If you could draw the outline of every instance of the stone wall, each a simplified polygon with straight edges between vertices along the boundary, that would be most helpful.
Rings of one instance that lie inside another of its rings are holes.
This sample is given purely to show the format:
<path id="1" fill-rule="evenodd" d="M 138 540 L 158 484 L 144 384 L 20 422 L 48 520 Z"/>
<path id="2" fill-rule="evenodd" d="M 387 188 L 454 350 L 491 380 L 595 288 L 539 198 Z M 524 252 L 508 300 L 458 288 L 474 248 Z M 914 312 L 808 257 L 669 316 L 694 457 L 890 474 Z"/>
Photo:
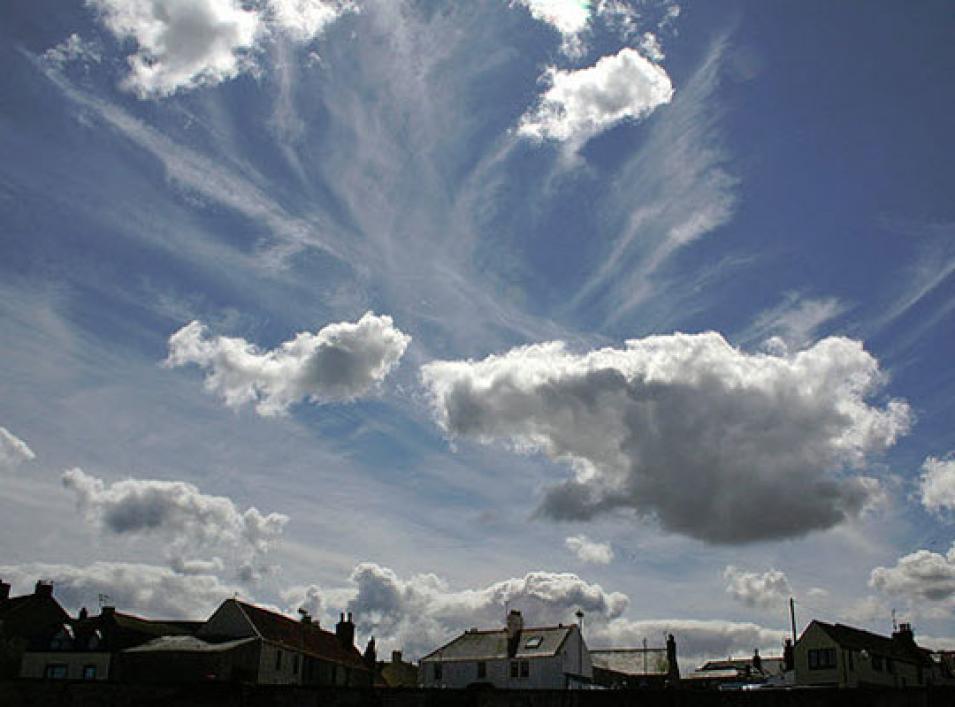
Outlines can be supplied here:
<path id="1" fill-rule="evenodd" d="M 211 683 L 191 686 L 132 686 L 115 684 L 21 680 L 0 683 L 0 705 L 7 707 L 41 707 L 47 705 L 62 707 L 254 707 L 732 707 L 739 705 L 746 707 L 948 707 L 955 704 L 955 687 L 876 691 L 823 689 L 739 692 L 668 691 L 551 691 L 380 689 L 338 688 L 307 688 L 284 686 L 254 686 Z"/>

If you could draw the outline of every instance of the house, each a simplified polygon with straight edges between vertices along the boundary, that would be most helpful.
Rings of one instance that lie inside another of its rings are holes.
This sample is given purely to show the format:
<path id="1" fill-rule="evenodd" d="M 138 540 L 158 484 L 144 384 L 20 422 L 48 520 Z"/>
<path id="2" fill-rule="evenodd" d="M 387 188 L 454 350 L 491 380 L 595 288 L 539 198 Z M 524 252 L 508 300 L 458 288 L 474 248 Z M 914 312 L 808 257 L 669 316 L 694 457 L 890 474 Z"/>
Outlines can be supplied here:
<path id="1" fill-rule="evenodd" d="M 937 684 L 940 680 L 939 664 L 932 659 L 930 651 L 917 646 L 910 624 L 902 623 L 890 638 L 837 623 L 833 624 L 813 620 L 799 638 L 794 648 L 795 680 L 797 685 L 819 685 L 845 687 L 876 686 L 904 687 Z"/>
<path id="2" fill-rule="evenodd" d="M 129 682 L 172 682 L 231 681 L 265 684 L 371 686 L 375 658 L 373 640 L 364 657 L 354 646 L 354 626 L 351 615 L 342 615 L 334 633 L 323 629 L 305 613 L 299 620 L 235 599 L 227 599 L 191 637 L 166 636 L 123 652 L 123 680 Z"/>
<path id="3" fill-rule="evenodd" d="M 615 689 L 659 688 L 678 685 L 680 677 L 676 656 L 676 644 L 673 635 L 668 635 L 666 648 L 630 648 L 596 649 L 590 651 L 593 668 L 593 679 L 595 684 Z"/>
<path id="4" fill-rule="evenodd" d="M 786 667 L 784 657 L 761 657 L 757 648 L 752 657 L 709 660 L 696 670 L 686 675 L 683 679 L 682 686 L 694 689 L 738 689 L 745 686 L 760 685 L 782 685 L 786 683 L 785 677 Z"/>
<path id="5" fill-rule="evenodd" d="M 68 614 L 53 596 L 53 586 L 49 582 L 37 581 L 33 594 L 14 597 L 10 596 L 11 585 L 0 580 L 0 679 L 19 676 L 23 653 L 33 645 L 46 645 L 70 618 Z"/>
<path id="6" fill-rule="evenodd" d="M 419 669 L 419 685 L 425 687 L 465 688 L 482 686 L 515 689 L 562 689 L 578 687 L 591 683 L 593 675 L 590 655 L 577 624 L 542 627 L 524 627 L 521 611 L 512 610 L 506 618 L 506 628 L 487 630 L 471 629 L 421 659 Z"/>
<path id="7" fill-rule="evenodd" d="M 413 688 L 418 686 L 418 667 L 412 663 L 402 660 L 402 651 L 392 651 L 391 662 L 379 661 L 377 673 L 383 686 L 393 688 L 402 687 Z"/>
<path id="8" fill-rule="evenodd" d="M 181 621 L 155 621 L 116 611 L 114 607 L 103 607 L 99 616 L 90 617 L 84 607 L 76 620 L 68 618 L 60 623 L 52 636 L 33 641 L 23 655 L 19 677 L 28 678 L 104 680 L 117 680 L 119 671 L 117 658 L 121 651 L 140 645 L 162 636 L 182 636 L 194 633 L 202 623 Z"/>

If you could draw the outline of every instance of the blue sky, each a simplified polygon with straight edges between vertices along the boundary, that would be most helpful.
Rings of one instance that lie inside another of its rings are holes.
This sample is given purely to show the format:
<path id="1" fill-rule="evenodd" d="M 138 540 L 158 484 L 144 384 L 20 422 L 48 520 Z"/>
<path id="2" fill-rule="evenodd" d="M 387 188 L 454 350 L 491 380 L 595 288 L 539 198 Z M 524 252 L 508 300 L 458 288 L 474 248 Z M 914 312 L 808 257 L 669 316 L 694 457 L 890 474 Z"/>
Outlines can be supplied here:
<path id="1" fill-rule="evenodd" d="M 288 611 L 304 604 L 327 621 L 347 607 L 357 612 L 361 636 L 419 655 L 464 627 L 497 624 L 506 601 L 542 621 L 565 621 L 583 607 L 591 643 L 628 645 L 673 629 L 687 658 L 779 648 L 793 594 L 801 624 L 814 617 L 889 631 L 892 609 L 940 648 L 955 639 L 953 352 L 955 225 L 952 200 L 952 14 L 948 3 L 809 3 L 492 0 L 465 3 L 323 0 L 90 0 L 14 4 L 2 9 L 0 279 L 0 454 L 3 575 L 25 591 L 38 576 L 53 578 L 65 603 L 93 605 L 103 590 L 125 609 L 151 613 L 202 613 L 233 592 Z"/>

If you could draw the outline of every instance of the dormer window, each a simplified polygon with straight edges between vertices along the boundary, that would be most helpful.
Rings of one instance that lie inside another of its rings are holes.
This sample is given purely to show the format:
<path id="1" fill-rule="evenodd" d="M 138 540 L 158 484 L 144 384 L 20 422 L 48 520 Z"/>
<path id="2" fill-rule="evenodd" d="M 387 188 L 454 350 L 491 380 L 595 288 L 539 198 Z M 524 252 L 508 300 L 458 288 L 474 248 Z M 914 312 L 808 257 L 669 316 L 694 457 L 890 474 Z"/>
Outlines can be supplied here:
<path id="1" fill-rule="evenodd" d="M 527 649 L 535 649 L 540 647 L 543 641 L 543 637 L 538 635 L 539 636 L 533 636 L 527 639 L 524 647 Z"/>

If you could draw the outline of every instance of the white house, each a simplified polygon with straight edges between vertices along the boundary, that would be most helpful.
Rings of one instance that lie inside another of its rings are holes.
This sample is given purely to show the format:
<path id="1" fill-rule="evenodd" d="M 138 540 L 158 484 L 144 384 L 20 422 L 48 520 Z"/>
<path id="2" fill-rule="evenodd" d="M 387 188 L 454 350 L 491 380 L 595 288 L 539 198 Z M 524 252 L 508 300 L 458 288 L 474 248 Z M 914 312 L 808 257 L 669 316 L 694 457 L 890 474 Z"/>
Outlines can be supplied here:
<path id="1" fill-rule="evenodd" d="M 463 688 L 482 685 L 513 689 L 563 689 L 579 687 L 591 683 L 593 673 L 590 655 L 577 624 L 543 627 L 524 627 L 520 611 L 511 611 L 507 617 L 505 628 L 490 630 L 471 629 L 420 660 L 419 684 L 424 687 Z"/>

